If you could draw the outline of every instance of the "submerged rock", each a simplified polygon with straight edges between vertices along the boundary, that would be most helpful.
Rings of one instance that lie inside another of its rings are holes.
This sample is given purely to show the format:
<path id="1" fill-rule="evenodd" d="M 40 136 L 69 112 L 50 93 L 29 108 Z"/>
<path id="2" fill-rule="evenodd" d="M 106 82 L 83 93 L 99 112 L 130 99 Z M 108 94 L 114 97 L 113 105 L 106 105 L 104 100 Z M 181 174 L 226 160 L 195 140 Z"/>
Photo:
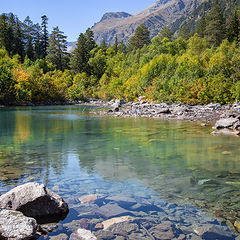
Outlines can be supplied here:
<path id="1" fill-rule="evenodd" d="M 206 225 L 199 226 L 194 228 L 194 232 L 199 236 L 200 236 L 204 239 L 220 239 L 224 240 L 233 239 L 233 234 L 229 231 L 224 230 L 222 227 L 210 224 L 204 224 Z"/>
<path id="2" fill-rule="evenodd" d="M 21 212 L 16 211 L 12 210 L 2 209 L 0 211 L 0 239 L 25 240 L 31 239 L 36 233 L 37 229 L 37 223 L 35 219 L 24 216 Z"/>
<path id="3" fill-rule="evenodd" d="M 33 183 L 29 183 L 19 186 L 4 194 L 0 198 L 0 207 L 2 208 L 16 210 L 22 212 L 25 216 L 32 217 L 40 221 L 44 218 L 45 224 L 47 218 L 54 218 L 51 220 L 57 220 L 61 218 L 66 216 L 68 212 L 68 206 L 62 198 L 58 195 L 47 188 L 43 184 Z"/>
<path id="4" fill-rule="evenodd" d="M 81 229 L 81 228 L 77 230 L 76 233 L 71 234 L 70 239 L 71 240 L 97 240 L 97 237 L 94 235 L 93 235 L 91 231 L 83 229 Z"/>

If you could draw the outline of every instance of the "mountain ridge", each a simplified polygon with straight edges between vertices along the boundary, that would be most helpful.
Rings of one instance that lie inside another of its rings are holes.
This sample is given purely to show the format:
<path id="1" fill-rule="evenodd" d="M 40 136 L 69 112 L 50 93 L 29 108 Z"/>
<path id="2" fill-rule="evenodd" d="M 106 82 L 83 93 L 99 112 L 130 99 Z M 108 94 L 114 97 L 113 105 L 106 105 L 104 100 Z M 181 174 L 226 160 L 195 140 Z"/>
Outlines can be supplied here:
<path id="1" fill-rule="evenodd" d="M 103 39 L 109 44 L 113 44 L 117 34 L 119 41 L 127 42 L 130 38 L 139 24 L 144 24 L 150 31 L 150 37 L 152 38 L 158 34 L 161 29 L 165 26 L 171 27 L 171 24 L 183 16 L 187 16 L 191 14 L 198 6 L 208 0 L 158 0 L 153 4 L 139 12 L 127 15 L 121 18 L 111 17 L 111 15 L 114 15 L 114 12 L 104 14 L 104 16 L 108 15 L 108 18 L 103 18 L 90 29 L 94 32 L 95 40 L 99 45 Z"/>

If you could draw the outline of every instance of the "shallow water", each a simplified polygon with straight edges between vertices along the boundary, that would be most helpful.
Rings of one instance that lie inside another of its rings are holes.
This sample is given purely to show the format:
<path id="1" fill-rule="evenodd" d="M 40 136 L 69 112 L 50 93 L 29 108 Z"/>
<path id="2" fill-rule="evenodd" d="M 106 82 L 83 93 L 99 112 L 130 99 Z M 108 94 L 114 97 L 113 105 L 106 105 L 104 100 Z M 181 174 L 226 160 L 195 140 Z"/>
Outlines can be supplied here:
<path id="1" fill-rule="evenodd" d="M 222 226 L 221 219 L 228 219 L 232 222 L 240 216 L 240 205 L 239 201 L 240 191 L 240 138 L 223 136 L 215 137 L 210 135 L 211 127 L 203 128 L 197 123 L 158 120 L 154 119 L 118 119 L 101 117 L 90 113 L 97 110 L 93 107 L 73 106 L 53 106 L 49 107 L 26 107 L 4 108 L 0 109 L 0 192 L 4 193 L 16 185 L 31 181 L 35 181 L 43 183 L 57 192 L 68 202 L 71 209 L 77 206 L 80 197 L 89 194 L 102 194 L 106 197 L 119 195 L 140 200 L 146 200 L 158 208 L 144 209 L 131 213 L 138 217 L 159 218 L 159 209 L 164 209 L 175 218 L 181 216 L 180 225 L 186 223 L 195 225 L 211 222 Z M 81 217 L 71 210 L 69 216 L 59 225 L 59 229 L 48 236 L 53 236 L 60 233 L 65 233 L 69 236 L 74 229 L 70 223 L 74 220 L 79 220 Z M 196 212 L 189 223 L 189 212 Z M 216 215 L 222 218 L 217 220 L 212 217 Z M 193 206 L 199 206 L 201 210 Z"/>

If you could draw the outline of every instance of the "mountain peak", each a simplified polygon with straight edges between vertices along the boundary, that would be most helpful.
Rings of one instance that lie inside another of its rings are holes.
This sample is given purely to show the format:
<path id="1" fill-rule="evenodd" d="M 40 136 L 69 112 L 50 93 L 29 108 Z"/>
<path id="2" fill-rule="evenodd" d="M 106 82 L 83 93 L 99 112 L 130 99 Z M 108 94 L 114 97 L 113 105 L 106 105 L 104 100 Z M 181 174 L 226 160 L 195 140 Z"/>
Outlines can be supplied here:
<path id="1" fill-rule="evenodd" d="M 175 22 L 183 17 L 187 17 L 203 2 L 208 0 L 158 0 L 153 4 L 139 12 L 132 14 L 133 15 L 123 12 L 112 12 L 104 14 L 101 20 L 93 26 L 91 30 L 94 32 L 95 40 L 99 45 L 103 39 L 109 44 L 114 44 L 116 34 L 120 41 L 127 42 L 134 33 L 135 29 L 140 25 L 143 24 L 149 29 L 151 37 L 155 37 L 164 26 L 170 26 Z"/>

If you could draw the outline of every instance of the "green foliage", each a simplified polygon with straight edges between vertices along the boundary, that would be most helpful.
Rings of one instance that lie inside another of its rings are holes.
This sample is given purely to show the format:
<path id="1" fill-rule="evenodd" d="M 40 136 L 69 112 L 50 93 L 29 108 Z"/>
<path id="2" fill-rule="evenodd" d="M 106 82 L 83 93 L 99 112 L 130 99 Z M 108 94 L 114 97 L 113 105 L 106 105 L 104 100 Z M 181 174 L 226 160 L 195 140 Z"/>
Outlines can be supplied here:
<path id="1" fill-rule="evenodd" d="M 134 49 L 140 49 L 145 45 L 151 44 L 150 43 L 150 33 L 148 29 L 143 24 L 139 26 L 136 29 L 134 34 L 131 38 L 129 42 L 129 46 L 128 47 L 129 51 L 132 51 Z"/>
<path id="2" fill-rule="evenodd" d="M 66 68 L 67 68 L 69 60 L 67 51 L 66 38 L 62 31 L 60 31 L 58 27 L 55 27 L 50 35 L 48 51 L 47 60 L 51 62 L 52 64 L 56 66 L 57 69 L 61 69 L 62 70 Z"/>

